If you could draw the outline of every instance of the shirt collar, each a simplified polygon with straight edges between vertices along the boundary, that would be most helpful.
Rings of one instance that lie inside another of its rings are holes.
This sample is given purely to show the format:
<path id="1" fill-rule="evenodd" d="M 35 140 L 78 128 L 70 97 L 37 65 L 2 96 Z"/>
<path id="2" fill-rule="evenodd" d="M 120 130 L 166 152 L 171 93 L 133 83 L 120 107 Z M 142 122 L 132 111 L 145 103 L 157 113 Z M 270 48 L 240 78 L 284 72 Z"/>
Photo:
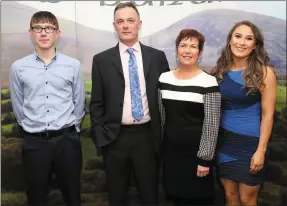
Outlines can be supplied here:
<path id="1" fill-rule="evenodd" d="M 35 49 L 34 49 L 33 53 L 36 59 L 36 60 L 40 60 L 42 58 L 40 57 L 39 57 Z M 55 56 L 51 58 L 53 59 L 51 60 L 56 60 L 59 54 L 60 53 L 56 50 L 58 49 L 55 49 Z"/>
<path id="2" fill-rule="evenodd" d="M 123 52 L 127 52 L 127 49 L 131 47 L 129 47 L 127 46 L 121 42 L 119 42 L 119 47 L 120 53 L 121 55 L 125 53 Z M 135 43 L 131 48 L 133 48 L 135 51 L 140 52 L 141 52 L 141 49 L 139 41 Z"/>

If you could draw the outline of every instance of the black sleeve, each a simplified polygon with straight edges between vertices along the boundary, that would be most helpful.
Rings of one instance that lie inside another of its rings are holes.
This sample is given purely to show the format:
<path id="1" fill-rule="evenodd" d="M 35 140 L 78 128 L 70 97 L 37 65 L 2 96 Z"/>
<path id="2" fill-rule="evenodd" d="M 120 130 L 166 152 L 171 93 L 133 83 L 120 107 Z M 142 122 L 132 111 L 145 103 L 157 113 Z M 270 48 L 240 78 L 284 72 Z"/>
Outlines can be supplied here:
<path id="1" fill-rule="evenodd" d="M 161 73 L 165 72 L 170 71 L 169 63 L 168 62 L 165 54 L 162 50 L 162 55 L 161 59 L 162 63 L 161 69 Z"/>
<path id="2" fill-rule="evenodd" d="M 92 68 L 92 84 L 91 93 L 90 110 L 91 130 L 91 136 L 94 142 L 96 143 L 97 137 L 98 132 L 97 132 L 102 126 L 103 117 L 105 112 L 104 109 L 105 109 L 104 100 L 105 98 L 104 93 L 104 89 L 100 71 L 100 62 L 97 56 L 97 55 L 93 57 Z"/>

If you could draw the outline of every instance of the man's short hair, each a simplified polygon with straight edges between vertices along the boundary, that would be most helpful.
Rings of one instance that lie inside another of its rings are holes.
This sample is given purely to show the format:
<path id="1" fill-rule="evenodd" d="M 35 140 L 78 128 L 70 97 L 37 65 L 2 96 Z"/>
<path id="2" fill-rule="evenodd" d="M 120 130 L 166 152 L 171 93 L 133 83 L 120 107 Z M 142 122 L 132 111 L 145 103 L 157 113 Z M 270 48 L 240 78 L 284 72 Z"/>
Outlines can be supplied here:
<path id="1" fill-rule="evenodd" d="M 129 7 L 134 9 L 139 17 L 140 17 L 139 11 L 138 10 L 135 4 L 131 2 L 128 2 L 124 3 L 120 3 L 115 7 L 114 12 L 114 18 L 115 16 L 116 11 L 122 8 L 124 8 Z"/>
<path id="2" fill-rule="evenodd" d="M 32 25 L 34 24 L 41 23 L 50 23 L 56 27 L 56 29 L 59 29 L 59 26 L 58 21 L 55 15 L 52 13 L 48 11 L 38 11 L 40 12 L 36 12 L 32 17 L 30 23 L 30 29 L 32 29 Z"/>

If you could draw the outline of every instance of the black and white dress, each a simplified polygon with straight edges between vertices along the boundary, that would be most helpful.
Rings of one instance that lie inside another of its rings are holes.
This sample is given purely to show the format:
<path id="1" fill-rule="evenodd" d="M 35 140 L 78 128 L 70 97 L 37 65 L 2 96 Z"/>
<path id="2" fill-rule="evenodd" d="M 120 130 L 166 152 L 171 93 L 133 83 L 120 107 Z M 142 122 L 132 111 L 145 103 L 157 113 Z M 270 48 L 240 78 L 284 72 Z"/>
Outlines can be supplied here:
<path id="1" fill-rule="evenodd" d="M 159 85 L 162 101 L 164 108 L 165 120 L 163 142 L 163 183 L 166 194 L 184 198 L 205 198 L 213 196 L 213 180 L 212 173 L 204 177 L 197 177 L 197 165 L 210 166 L 213 161 L 217 139 L 220 120 L 221 97 L 216 79 L 203 71 L 191 79 L 181 80 L 177 79 L 174 75 L 174 71 L 170 71 L 162 74 L 159 79 Z"/>

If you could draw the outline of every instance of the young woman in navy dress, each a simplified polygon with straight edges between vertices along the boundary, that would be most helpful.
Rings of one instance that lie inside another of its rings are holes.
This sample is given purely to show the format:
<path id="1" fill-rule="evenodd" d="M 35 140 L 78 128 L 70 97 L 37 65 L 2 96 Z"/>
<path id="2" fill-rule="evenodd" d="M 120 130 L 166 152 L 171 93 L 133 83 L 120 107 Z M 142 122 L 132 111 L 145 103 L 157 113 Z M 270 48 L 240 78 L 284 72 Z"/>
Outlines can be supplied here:
<path id="1" fill-rule="evenodd" d="M 221 128 L 219 134 L 217 148 L 217 159 L 220 178 L 225 190 L 226 202 L 227 205 L 257 205 L 257 198 L 260 185 L 264 182 L 265 162 L 265 157 L 267 146 L 272 129 L 276 100 L 276 76 L 273 69 L 269 64 L 269 59 L 264 47 L 264 41 L 263 36 L 259 28 L 249 21 L 243 21 L 234 25 L 228 35 L 226 44 L 222 51 L 221 55 L 213 72 L 219 81 L 219 86 L 222 97 L 222 107 Z"/>

